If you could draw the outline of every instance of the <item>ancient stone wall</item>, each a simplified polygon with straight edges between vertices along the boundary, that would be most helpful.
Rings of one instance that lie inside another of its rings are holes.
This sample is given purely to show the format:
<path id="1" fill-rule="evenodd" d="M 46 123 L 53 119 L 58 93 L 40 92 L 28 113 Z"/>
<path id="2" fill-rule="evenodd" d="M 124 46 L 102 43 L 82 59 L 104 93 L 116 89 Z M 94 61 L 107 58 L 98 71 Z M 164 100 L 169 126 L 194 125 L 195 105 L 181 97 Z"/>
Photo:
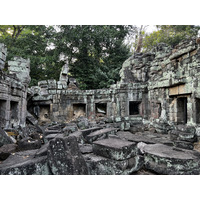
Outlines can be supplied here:
<path id="1" fill-rule="evenodd" d="M 200 89 L 199 85 L 200 77 L 200 50 L 199 46 L 196 42 L 196 38 L 191 40 L 183 41 L 173 49 L 165 44 L 162 43 L 157 45 L 152 51 L 142 54 L 135 54 L 126 61 L 124 63 L 120 72 L 121 78 L 121 84 L 135 82 L 146 84 L 148 93 L 148 97 L 149 119 L 151 121 L 163 121 L 174 124 L 179 124 L 194 125 L 198 127 L 200 121 L 199 118 L 199 101 Z"/>
<path id="2" fill-rule="evenodd" d="M 19 126 L 25 126 L 26 119 L 27 103 L 27 95 L 28 85 L 30 81 L 30 75 L 29 77 L 30 67 L 30 61 L 17 57 L 14 58 L 13 61 L 8 61 L 8 71 L 4 70 L 7 52 L 5 45 L 1 44 L 0 45 L 0 126 L 4 128 L 10 128 Z"/>

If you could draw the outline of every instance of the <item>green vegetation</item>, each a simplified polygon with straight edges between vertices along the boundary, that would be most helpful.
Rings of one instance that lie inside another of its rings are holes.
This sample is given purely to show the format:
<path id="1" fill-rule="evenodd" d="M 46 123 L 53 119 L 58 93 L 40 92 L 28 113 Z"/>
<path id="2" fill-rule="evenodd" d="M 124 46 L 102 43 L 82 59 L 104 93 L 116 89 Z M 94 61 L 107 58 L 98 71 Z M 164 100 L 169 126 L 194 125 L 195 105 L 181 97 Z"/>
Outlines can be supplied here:
<path id="1" fill-rule="evenodd" d="M 177 45 L 179 42 L 185 39 L 189 39 L 198 35 L 198 31 L 200 30 L 200 26 L 188 25 L 158 25 L 157 28 L 158 30 L 146 35 L 144 38 L 143 43 L 143 49 L 144 51 L 149 50 L 158 43 L 160 43 L 162 42 L 170 45 L 173 46 Z"/>
<path id="2" fill-rule="evenodd" d="M 20 56 L 24 58 L 30 58 L 31 62 L 31 85 L 36 85 L 38 81 L 52 78 L 58 80 L 60 71 L 65 62 L 68 61 L 70 68 L 70 74 L 78 80 L 79 86 L 83 89 L 88 89 L 105 88 L 119 80 L 119 71 L 123 62 L 129 57 L 129 48 L 123 44 L 124 39 L 129 32 L 132 26 L 96 26 L 92 25 L 78 26 L 69 25 L 61 26 L 16 26 L 0 26 L 0 42 L 6 44 L 8 51 L 8 56 L 7 60 L 11 59 L 15 56 Z"/>

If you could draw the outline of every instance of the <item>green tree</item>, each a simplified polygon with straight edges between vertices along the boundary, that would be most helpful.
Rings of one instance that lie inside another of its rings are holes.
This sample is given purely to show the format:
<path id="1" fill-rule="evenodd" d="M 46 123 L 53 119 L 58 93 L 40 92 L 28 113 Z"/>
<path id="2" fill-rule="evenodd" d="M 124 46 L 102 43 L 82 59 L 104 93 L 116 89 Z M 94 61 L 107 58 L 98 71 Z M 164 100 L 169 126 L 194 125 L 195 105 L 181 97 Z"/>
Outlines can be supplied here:
<path id="1" fill-rule="evenodd" d="M 189 39 L 198 35 L 198 31 L 200 30 L 200 26 L 188 25 L 159 25 L 157 26 L 158 30 L 151 33 L 145 37 L 143 43 L 143 47 L 145 50 L 149 50 L 158 43 L 159 43 L 163 42 L 172 46 L 178 45 L 177 44 L 181 41 L 187 39 Z"/>
<path id="2" fill-rule="evenodd" d="M 50 43 L 50 41 L 53 35 L 54 28 L 50 26 L 49 27 L 45 26 L 33 26 L 23 25 L 25 26 L 19 25 L 10 25 L 8 26 L 0 26 L 0 42 L 6 44 L 8 51 L 7 61 L 12 59 L 15 56 L 19 56 L 25 58 L 30 58 L 31 64 L 31 81 L 30 85 L 36 85 L 38 81 L 43 80 L 49 78 L 59 78 L 59 72 L 60 66 L 57 62 L 59 57 L 54 54 L 52 49 L 48 48 Z M 52 70 L 54 71 L 52 74 Z"/>
<path id="3" fill-rule="evenodd" d="M 129 54 L 129 50 L 124 44 L 123 46 L 123 41 L 128 32 L 131 27 L 127 26 L 102 26 L 86 25 L 84 26 L 59 26 L 60 32 L 56 33 L 54 38 L 55 40 L 56 51 L 66 56 L 68 60 L 70 68 L 70 72 L 78 81 L 82 89 L 89 89 L 104 88 L 108 87 L 112 84 L 116 83 L 119 79 L 119 71 L 123 62 L 128 58 Z"/>

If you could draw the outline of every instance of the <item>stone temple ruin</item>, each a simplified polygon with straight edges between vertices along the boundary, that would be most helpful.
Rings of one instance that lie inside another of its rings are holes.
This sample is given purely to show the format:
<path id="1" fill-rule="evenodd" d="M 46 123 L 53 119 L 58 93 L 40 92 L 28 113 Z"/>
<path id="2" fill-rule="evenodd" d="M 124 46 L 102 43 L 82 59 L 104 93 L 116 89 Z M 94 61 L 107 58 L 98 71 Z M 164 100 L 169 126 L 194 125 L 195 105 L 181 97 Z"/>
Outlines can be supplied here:
<path id="1" fill-rule="evenodd" d="M 200 47 L 195 38 L 181 42 L 173 48 L 163 43 L 159 44 L 147 53 L 136 53 L 124 62 L 120 74 L 122 80 L 108 89 L 88 90 L 80 90 L 75 79 L 68 77 L 68 67 L 67 63 L 62 68 L 59 81 L 53 80 L 40 81 L 37 86 L 27 88 L 30 81 L 30 61 L 17 57 L 8 62 L 8 72 L 4 70 L 7 50 L 4 45 L 0 43 L 0 174 L 52 174 L 61 175 L 74 174 L 109 175 L 130 174 L 134 175 L 145 174 L 200 174 L 200 145 L 199 141 L 200 135 Z"/>

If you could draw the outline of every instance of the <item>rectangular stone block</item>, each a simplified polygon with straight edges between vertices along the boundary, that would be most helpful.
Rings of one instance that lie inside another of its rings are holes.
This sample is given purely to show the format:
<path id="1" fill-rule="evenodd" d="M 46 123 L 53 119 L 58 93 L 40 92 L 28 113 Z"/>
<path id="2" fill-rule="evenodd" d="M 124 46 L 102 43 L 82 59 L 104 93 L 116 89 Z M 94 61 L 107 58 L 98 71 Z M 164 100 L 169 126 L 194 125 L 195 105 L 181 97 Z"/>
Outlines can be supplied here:
<path id="1" fill-rule="evenodd" d="M 124 160 L 135 156 L 137 151 L 136 143 L 135 142 L 131 142 L 124 140 L 123 140 L 116 138 L 110 138 L 102 140 L 101 140 L 94 142 L 93 143 L 93 152 L 98 155 L 101 156 L 111 159 L 118 160 Z"/>

